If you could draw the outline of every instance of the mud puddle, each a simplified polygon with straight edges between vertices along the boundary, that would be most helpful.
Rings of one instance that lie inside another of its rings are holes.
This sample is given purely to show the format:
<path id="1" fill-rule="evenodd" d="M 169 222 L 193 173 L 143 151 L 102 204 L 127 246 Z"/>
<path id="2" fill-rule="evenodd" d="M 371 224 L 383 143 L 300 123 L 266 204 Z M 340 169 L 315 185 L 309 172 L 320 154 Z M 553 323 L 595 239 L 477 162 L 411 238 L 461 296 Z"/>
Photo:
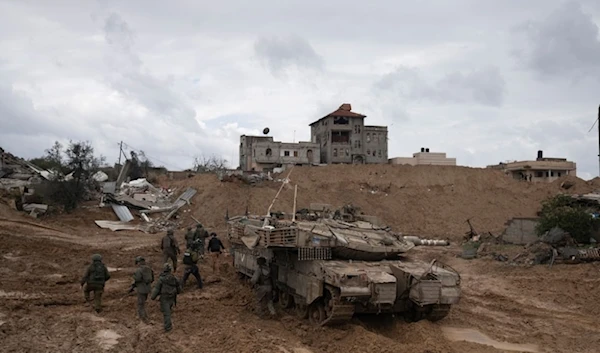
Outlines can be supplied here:
<path id="1" fill-rule="evenodd" d="M 442 330 L 447 339 L 454 341 L 463 341 L 491 346 L 497 349 L 509 351 L 526 352 L 538 353 L 539 351 L 538 345 L 532 344 L 516 344 L 497 341 L 475 329 L 463 328 L 443 327 Z"/>
<path id="2" fill-rule="evenodd" d="M 96 335 L 96 339 L 98 340 L 100 347 L 104 349 L 105 350 L 109 350 L 114 347 L 118 343 L 118 339 L 122 337 L 122 336 L 116 333 L 115 331 L 111 330 L 99 330 Z"/>

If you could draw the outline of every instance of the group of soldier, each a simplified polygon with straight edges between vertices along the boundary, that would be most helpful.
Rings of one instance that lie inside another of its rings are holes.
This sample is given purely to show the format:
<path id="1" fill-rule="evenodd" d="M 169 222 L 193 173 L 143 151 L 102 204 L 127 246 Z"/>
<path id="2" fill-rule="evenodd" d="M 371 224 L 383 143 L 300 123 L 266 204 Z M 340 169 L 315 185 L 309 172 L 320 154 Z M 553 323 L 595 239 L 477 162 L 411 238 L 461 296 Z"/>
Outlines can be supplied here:
<path id="1" fill-rule="evenodd" d="M 146 263 L 145 259 L 141 256 L 135 257 L 135 263 L 138 267 L 133 275 L 133 281 L 128 294 L 137 291 L 137 309 L 139 318 L 144 322 L 149 323 L 146 311 L 146 303 L 149 294 L 152 300 L 159 298 L 161 312 L 163 313 L 164 327 L 166 333 L 172 329 L 171 315 L 172 307 L 176 305 L 177 295 L 181 293 L 189 276 L 193 275 L 196 279 L 198 288 L 203 289 L 202 278 L 197 264 L 200 258 L 204 258 L 206 238 L 211 237 L 206 248 L 210 255 L 213 272 L 217 270 L 219 256 L 225 248 L 215 232 L 209 234 L 199 222 L 194 232 L 192 227 L 188 228 L 185 236 L 186 248 L 182 261 L 185 267 L 181 281 L 172 274 L 177 271 L 177 257 L 180 253 L 179 245 L 174 236 L 173 230 L 168 230 L 166 235 L 162 238 L 161 245 L 163 256 L 163 266 L 162 271 L 153 289 L 154 272 Z M 98 314 L 103 309 L 101 300 L 106 281 L 110 280 L 110 273 L 102 261 L 101 255 L 95 253 L 92 257 L 92 263 L 87 267 L 81 282 L 86 302 L 90 302 L 90 293 L 94 292 L 94 308 Z"/>

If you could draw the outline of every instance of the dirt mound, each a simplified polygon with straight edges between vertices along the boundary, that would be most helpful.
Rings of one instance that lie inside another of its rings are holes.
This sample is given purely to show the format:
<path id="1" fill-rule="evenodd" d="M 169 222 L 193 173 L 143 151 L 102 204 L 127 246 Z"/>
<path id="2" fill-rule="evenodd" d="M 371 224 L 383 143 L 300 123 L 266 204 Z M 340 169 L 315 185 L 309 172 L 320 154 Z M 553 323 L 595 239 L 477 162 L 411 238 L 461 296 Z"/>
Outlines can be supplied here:
<path id="1" fill-rule="evenodd" d="M 298 209 L 308 207 L 311 202 L 327 203 L 337 206 L 351 203 L 362 208 L 365 213 L 378 216 L 396 230 L 408 234 L 442 237 L 457 240 L 469 229 L 465 221 L 470 217 L 477 231 L 499 233 L 504 229 L 505 222 L 514 217 L 534 217 L 543 199 L 558 193 L 583 193 L 592 191 L 593 187 L 581 179 L 570 177 L 564 178 L 549 184 L 533 183 L 515 180 L 497 170 L 461 167 L 428 166 L 363 165 L 334 165 L 323 167 L 295 167 L 290 176 L 291 183 L 285 186 L 273 208 L 274 211 L 291 212 L 293 203 L 293 185 L 298 184 Z M 252 186 L 239 182 L 219 182 L 215 175 L 200 175 L 184 180 L 169 183 L 171 187 L 191 186 L 198 189 L 198 195 L 194 197 L 191 214 L 212 228 L 224 229 L 226 211 L 229 215 L 242 214 L 247 208 L 250 213 L 265 213 L 281 185 L 277 180 L 287 177 L 289 170 L 274 176 L 275 181 Z M 574 185 L 567 190 L 559 185 L 567 180 Z M 183 219 L 192 224 L 192 219 Z"/>
<path id="2" fill-rule="evenodd" d="M 560 192 L 564 192 L 566 189 L 571 194 L 583 194 L 592 192 L 595 188 L 591 183 L 577 177 L 571 176 L 564 176 L 550 183 L 551 187 Z"/>

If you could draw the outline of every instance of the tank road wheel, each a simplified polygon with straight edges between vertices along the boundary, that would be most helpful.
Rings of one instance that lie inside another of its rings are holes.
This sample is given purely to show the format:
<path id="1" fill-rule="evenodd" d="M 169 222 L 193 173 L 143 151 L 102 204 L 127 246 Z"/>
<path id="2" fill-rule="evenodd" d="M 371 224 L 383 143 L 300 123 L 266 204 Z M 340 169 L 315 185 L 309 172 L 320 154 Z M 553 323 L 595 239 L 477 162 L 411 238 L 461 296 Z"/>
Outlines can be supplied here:
<path id="1" fill-rule="evenodd" d="M 307 319 L 308 317 L 308 309 L 306 305 L 302 305 L 296 304 L 295 308 L 295 312 L 297 316 L 301 319 Z"/>
<path id="2" fill-rule="evenodd" d="M 279 293 L 279 303 L 281 307 L 285 309 L 289 309 L 293 307 L 294 305 L 294 301 L 292 296 L 288 292 L 284 290 L 280 290 Z"/>
<path id="3" fill-rule="evenodd" d="M 411 305 L 406 312 L 404 312 L 403 316 L 405 321 L 409 323 L 416 322 L 425 319 L 428 313 L 426 308 L 424 307 L 419 307 L 416 305 Z"/>
<path id="4" fill-rule="evenodd" d="M 317 301 L 309 306 L 309 319 L 312 325 L 319 325 L 326 320 L 327 316 L 326 317 L 326 312 L 323 304 L 321 301 Z"/>

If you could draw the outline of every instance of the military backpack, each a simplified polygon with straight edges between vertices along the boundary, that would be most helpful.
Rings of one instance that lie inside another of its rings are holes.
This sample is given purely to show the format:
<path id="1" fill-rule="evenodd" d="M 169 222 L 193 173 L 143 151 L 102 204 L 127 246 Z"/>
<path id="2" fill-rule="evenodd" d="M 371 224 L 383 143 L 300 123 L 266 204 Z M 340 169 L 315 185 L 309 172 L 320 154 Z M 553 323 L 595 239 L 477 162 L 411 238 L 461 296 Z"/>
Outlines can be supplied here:
<path id="1" fill-rule="evenodd" d="M 98 262 L 96 262 L 91 265 L 90 277 L 90 281 L 100 283 L 105 282 L 105 267 L 102 263 Z"/>

